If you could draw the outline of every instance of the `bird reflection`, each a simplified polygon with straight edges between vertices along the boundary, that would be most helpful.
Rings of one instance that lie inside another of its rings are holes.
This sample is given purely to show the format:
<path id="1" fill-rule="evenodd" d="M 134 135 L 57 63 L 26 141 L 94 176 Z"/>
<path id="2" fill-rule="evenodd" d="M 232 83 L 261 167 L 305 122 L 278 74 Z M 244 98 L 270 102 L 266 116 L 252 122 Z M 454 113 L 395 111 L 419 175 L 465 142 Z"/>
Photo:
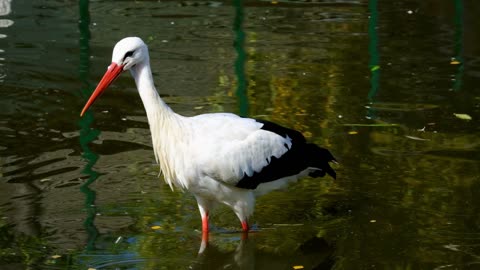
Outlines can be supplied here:
<path id="1" fill-rule="evenodd" d="M 205 239 L 202 239 L 201 247 L 200 247 L 198 259 L 192 267 L 191 269 L 255 269 L 255 239 L 252 238 L 242 237 L 234 251 L 227 247 L 231 244 L 227 242 L 224 246 L 210 242 L 210 243 L 205 242 Z"/>
<path id="2" fill-rule="evenodd" d="M 332 269 L 334 265 L 333 256 L 333 247 L 321 238 L 314 237 L 306 241 L 287 254 L 282 254 L 282 252 L 273 252 L 267 248 L 258 248 L 266 246 L 262 242 L 262 237 L 256 233 L 252 233 L 247 236 L 247 234 L 233 234 L 227 237 L 219 236 L 210 236 L 214 239 L 207 243 L 203 237 L 197 259 L 189 269 L 290 269 L 296 265 L 300 265 L 307 269 Z"/>
<path id="3" fill-rule="evenodd" d="M 201 243 L 198 254 L 202 254 L 205 250 L 208 245 L 209 241 L 209 232 L 203 231 L 202 232 L 202 238 Z M 240 232 L 241 236 L 241 240 L 247 240 L 248 238 L 248 232 L 244 231 L 242 231 Z"/>

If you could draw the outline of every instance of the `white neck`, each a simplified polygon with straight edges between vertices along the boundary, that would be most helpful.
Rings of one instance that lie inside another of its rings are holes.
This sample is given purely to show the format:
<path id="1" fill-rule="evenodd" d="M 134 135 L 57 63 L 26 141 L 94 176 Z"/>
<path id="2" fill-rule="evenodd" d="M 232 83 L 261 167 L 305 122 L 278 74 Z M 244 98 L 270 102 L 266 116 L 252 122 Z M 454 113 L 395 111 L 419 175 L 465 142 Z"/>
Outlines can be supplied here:
<path id="1" fill-rule="evenodd" d="M 141 98 L 146 111 L 147 116 L 152 138 L 152 142 L 156 159 L 167 183 L 172 187 L 172 183 L 180 187 L 184 185 L 178 185 L 178 181 L 175 172 L 176 161 L 173 157 L 180 155 L 183 152 L 181 148 L 185 143 L 186 138 L 184 128 L 183 117 L 177 114 L 162 100 L 157 91 L 154 84 L 149 61 L 147 60 L 131 68 L 131 73 L 134 78 Z"/>
<path id="2" fill-rule="evenodd" d="M 150 126 L 152 124 L 153 118 L 151 118 L 158 114 L 161 114 L 165 116 L 172 114 L 175 114 L 171 109 L 160 97 L 154 85 L 153 79 L 149 62 L 145 61 L 146 62 L 140 63 L 130 69 L 130 71 L 135 80 L 136 84 L 138 90 L 147 114 Z"/>

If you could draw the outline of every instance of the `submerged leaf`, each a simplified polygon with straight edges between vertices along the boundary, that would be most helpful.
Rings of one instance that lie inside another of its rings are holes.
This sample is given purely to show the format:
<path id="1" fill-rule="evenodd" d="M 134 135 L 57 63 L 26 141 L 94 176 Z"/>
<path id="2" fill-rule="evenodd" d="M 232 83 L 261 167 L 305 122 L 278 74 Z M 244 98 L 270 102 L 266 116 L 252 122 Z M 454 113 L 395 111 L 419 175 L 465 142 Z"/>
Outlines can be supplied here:
<path id="1" fill-rule="evenodd" d="M 465 120 L 472 120 L 472 117 L 470 115 L 466 114 L 460 114 L 454 113 L 454 117 L 455 116 L 460 119 Z"/>
<path id="2" fill-rule="evenodd" d="M 300 269 L 304 269 L 304 266 L 300 265 L 295 265 L 297 266 L 293 266 L 293 269 L 297 270 Z"/>
<path id="3" fill-rule="evenodd" d="M 156 226 L 152 226 L 151 229 L 156 230 L 162 229 L 162 227 L 157 225 Z"/>

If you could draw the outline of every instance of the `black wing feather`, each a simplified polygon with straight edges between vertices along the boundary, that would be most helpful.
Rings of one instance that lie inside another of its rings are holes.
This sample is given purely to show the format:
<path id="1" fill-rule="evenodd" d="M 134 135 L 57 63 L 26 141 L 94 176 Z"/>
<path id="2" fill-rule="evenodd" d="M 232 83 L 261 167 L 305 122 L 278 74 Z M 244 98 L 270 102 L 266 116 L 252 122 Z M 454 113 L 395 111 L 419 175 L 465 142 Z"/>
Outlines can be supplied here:
<path id="1" fill-rule="evenodd" d="M 310 167 L 318 168 L 318 170 L 311 173 L 310 176 L 315 177 L 323 177 L 326 173 L 336 179 L 336 173 L 330 166 L 328 162 L 336 160 L 329 151 L 314 144 L 307 143 L 303 135 L 299 132 L 295 130 L 283 127 L 277 124 L 263 120 L 255 120 L 263 124 L 262 129 L 275 133 L 283 137 L 288 137 L 292 139 L 292 144 L 291 148 L 285 147 L 289 150 L 279 158 L 272 156 L 270 162 L 260 172 L 256 172 L 251 176 L 246 175 L 237 183 L 236 187 L 247 189 L 255 189 L 259 184 L 274 181 L 286 177 L 295 175 Z"/>

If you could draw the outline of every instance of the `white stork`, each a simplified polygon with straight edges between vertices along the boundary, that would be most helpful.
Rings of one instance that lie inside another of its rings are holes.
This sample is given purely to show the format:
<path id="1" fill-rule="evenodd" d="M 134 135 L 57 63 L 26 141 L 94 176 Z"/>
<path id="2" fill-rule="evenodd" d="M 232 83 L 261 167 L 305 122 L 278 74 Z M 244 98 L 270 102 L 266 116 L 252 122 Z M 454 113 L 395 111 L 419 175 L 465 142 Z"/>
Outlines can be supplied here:
<path id="1" fill-rule="evenodd" d="M 197 201 L 202 220 L 202 232 L 208 236 L 208 213 L 216 204 L 221 203 L 230 207 L 238 217 L 245 232 L 249 231 L 248 219 L 254 211 L 255 198 L 272 190 L 283 187 L 303 176 L 322 177 L 327 173 L 335 179 L 336 173 L 328 163 L 337 161 L 328 150 L 307 142 L 300 132 L 263 120 L 244 118 L 228 113 L 215 113 L 198 115 L 193 117 L 185 117 L 175 113 L 160 97 L 154 85 L 150 66 L 149 53 L 146 45 L 139 37 L 128 37 L 119 41 L 114 47 L 111 64 L 81 112 L 81 117 L 102 92 L 124 71 L 130 70 L 145 108 L 150 128 L 155 156 L 165 180 L 173 191 L 174 187 L 191 192 Z"/>

